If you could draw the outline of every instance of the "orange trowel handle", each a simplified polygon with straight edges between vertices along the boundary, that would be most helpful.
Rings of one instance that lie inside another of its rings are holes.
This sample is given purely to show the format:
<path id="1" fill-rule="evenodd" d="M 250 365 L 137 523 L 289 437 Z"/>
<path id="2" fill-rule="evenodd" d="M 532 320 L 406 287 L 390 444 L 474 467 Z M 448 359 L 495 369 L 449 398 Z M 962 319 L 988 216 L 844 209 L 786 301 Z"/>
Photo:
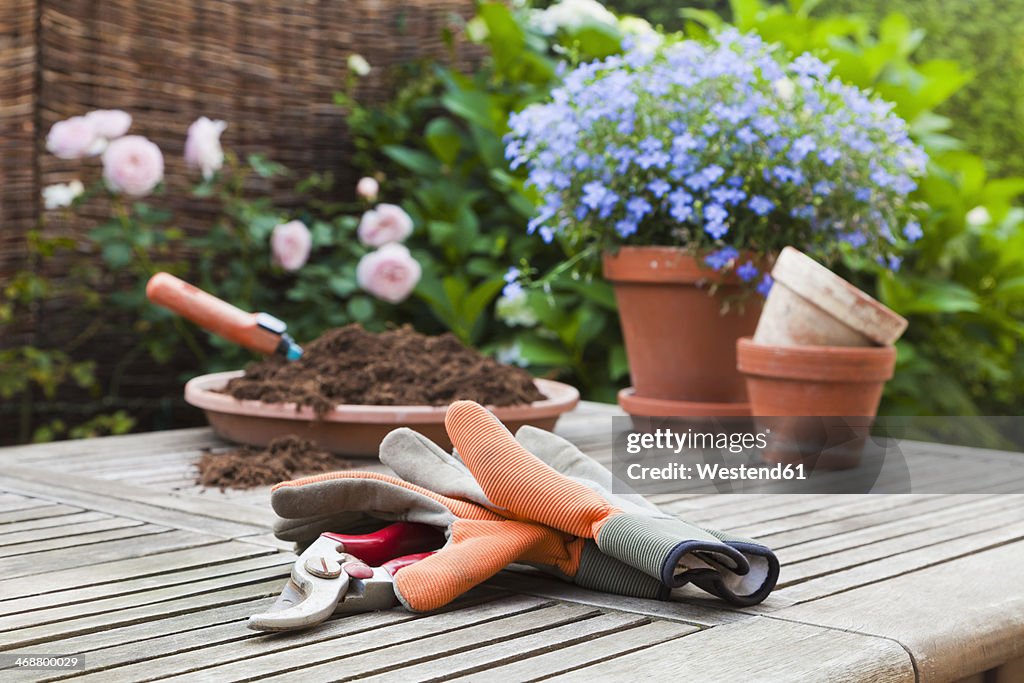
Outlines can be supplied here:
<path id="1" fill-rule="evenodd" d="M 146 287 L 146 293 L 149 300 L 193 322 L 203 328 L 228 340 L 257 352 L 269 355 L 278 351 L 281 340 L 281 332 L 274 332 L 260 325 L 260 315 L 242 310 L 166 272 L 161 272 L 152 276 Z"/>

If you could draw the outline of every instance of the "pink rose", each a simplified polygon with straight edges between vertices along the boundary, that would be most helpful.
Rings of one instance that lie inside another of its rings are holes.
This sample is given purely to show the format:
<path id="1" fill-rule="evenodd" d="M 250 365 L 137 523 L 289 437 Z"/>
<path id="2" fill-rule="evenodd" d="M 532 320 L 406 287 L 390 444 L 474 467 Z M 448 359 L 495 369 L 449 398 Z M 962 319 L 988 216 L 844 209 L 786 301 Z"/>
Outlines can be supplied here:
<path id="1" fill-rule="evenodd" d="M 298 220 L 294 220 L 287 223 L 277 225 L 274 229 L 271 236 L 271 249 L 274 262 L 286 270 L 293 271 L 300 269 L 307 261 L 312 247 L 312 236 L 305 224 Z"/>
<path id="2" fill-rule="evenodd" d="M 412 293 L 421 277 L 421 267 L 404 245 L 394 243 L 384 245 L 375 251 L 362 256 L 358 264 L 356 274 L 360 287 L 379 299 L 392 303 L 398 303 L 404 300 Z"/>
<path id="3" fill-rule="evenodd" d="M 357 232 L 360 240 L 365 246 L 378 247 L 391 243 L 401 242 L 411 234 L 413 226 L 412 220 L 406 212 L 398 206 L 390 204 L 380 204 L 373 210 L 368 211 L 361 217 Z"/>
<path id="4" fill-rule="evenodd" d="M 163 156 L 158 146 L 143 136 L 131 135 L 112 141 L 103 153 L 103 176 L 112 191 L 138 197 L 148 195 L 163 180 L 164 166 Z"/>
<path id="5" fill-rule="evenodd" d="M 92 124 L 84 116 L 75 116 L 56 123 L 52 126 L 48 134 L 46 144 L 46 149 L 61 159 L 78 159 L 93 155 L 102 150 L 103 141 Z"/>
<path id="6" fill-rule="evenodd" d="M 86 121 L 92 125 L 95 131 L 96 135 L 108 141 L 122 137 L 127 133 L 132 123 L 132 116 L 122 110 L 94 110 L 85 115 Z"/>
<path id="7" fill-rule="evenodd" d="M 379 192 L 379 184 L 377 180 L 371 177 L 363 177 L 357 182 L 356 191 L 358 196 L 368 201 L 375 201 Z"/>
<path id="8" fill-rule="evenodd" d="M 204 179 L 208 180 L 223 167 L 224 155 L 220 141 L 220 137 L 227 125 L 224 121 L 210 119 L 204 116 L 193 122 L 188 129 L 184 155 L 186 163 L 190 166 L 201 170 Z"/>

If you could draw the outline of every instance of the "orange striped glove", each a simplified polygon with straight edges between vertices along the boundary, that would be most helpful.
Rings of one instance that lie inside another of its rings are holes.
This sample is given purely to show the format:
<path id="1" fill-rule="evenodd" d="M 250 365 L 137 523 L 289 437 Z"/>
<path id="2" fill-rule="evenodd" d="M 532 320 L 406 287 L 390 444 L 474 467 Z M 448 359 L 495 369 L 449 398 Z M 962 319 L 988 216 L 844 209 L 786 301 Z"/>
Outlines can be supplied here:
<path id="1" fill-rule="evenodd" d="M 443 495 L 478 505 L 504 517 L 508 514 L 492 504 L 464 464 L 426 437 L 408 428 L 399 428 L 389 433 L 382 441 L 379 451 L 380 461 L 387 465 L 404 480 Z M 657 580 L 631 566 L 602 553 L 591 539 L 575 539 L 574 543 L 582 543 L 579 565 L 574 572 L 554 571 L 559 578 L 589 589 L 634 597 L 668 600 L 671 591 Z M 551 566 L 538 568 L 551 571 Z"/>
<path id="2" fill-rule="evenodd" d="M 441 495 L 391 476 L 365 472 L 334 472 L 281 483 L 273 488 L 271 502 L 280 519 L 274 529 L 280 539 L 304 543 L 312 542 L 322 531 L 353 532 L 395 521 L 417 522 L 441 528 L 447 536 L 447 543 L 431 556 L 405 567 L 394 575 L 395 593 L 401 603 L 414 612 L 438 609 L 492 576 L 512 562 L 522 562 L 548 566 L 564 575 L 575 575 L 579 567 L 582 541 L 538 524 L 510 520 L 474 503 Z"/>
<path id="3" fill-rule="evenodd" d="M 601 551 L 657 579 L 670 589 L 692 582 L 736 604 L 754 604 L 763 600 L 774 586 L 779 566 L 772 554 L 747 553 L 742 544 L 728 543 L 711 533 L 673 517 L 648 509 L 631 500 L 621 500 L 600 489 L 563 475 L 525 449 L 489 411 L 472 401 L 460 401 L 451 405 L 446 416 L 446 428 L 458 453 L 495 509 L 508 518 L 537 522 L 583 538 L 593 538 Z M 757 554 L 759 565 L 755 578 L 764 578 L 759 589 L 749 594 L 739 585 L 752 568 L 747 554 Z"/>

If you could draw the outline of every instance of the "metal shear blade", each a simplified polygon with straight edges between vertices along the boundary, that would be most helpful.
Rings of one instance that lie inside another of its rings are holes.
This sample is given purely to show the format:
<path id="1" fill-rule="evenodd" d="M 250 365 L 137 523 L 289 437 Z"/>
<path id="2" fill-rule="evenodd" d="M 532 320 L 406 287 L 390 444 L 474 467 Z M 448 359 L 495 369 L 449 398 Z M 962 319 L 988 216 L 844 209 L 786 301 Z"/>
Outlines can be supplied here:
<path id="1" fill-rule="evenodd" d="M 283 631 L 305 628 L 319 624 L 336 612 L 360 612 L 384 609 L 398 604 L 391 575 L 383 568 L 374 568 L 373 577 L 365 579 L 349 578 L 342 565 L 357 558 L 339 551 L 344 548 L 338 541 L 322 535 L 303 552 L 293 566 L 290 579 L 273 606 L 266 613 L 250 616 L 248 623 L 249 628 L 262 631 Z"/>

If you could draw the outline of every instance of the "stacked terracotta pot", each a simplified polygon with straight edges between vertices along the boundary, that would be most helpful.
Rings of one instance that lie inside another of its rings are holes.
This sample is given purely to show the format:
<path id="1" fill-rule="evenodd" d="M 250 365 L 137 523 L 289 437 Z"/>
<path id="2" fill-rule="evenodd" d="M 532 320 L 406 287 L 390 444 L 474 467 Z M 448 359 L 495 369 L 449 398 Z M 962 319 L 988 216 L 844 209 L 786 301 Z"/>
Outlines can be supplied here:
<path id="1" fill-rule="evenodd" d="M 908 326 L 906 320 L 798 250 L 788 247 L 779 256 L 772 272 L 775 283 L 768 297 L 753 338 L 740 339 L 737 345 L 737 367 L 745 376 L 754 415 L 872 416 L 876 414 L 885 382 L 892 377 L 896 356 L 894 343 Z"/>
<path id="2" fill-rule="evenodd" d="M 844 424 L 855 425 L 861 442 L 877 412 L 884 386 L 893 374 L 896 358 L 894 343 L 906 329 L 908 321 L 799 251 L 788 247 L 780 255 L 771 274 L 775 280 L 753 337 L 737 341 L 737 367 L 745 377 L 754 417 L 844 417 Z M 777 420 L 773 423 L 795 440 L 795 432 L 821 428 L 806 420 Z M 851 467 L 859 458 L 855 450 L 846 449 L 844 457 L 832 460 L 831 467 Z"/>

